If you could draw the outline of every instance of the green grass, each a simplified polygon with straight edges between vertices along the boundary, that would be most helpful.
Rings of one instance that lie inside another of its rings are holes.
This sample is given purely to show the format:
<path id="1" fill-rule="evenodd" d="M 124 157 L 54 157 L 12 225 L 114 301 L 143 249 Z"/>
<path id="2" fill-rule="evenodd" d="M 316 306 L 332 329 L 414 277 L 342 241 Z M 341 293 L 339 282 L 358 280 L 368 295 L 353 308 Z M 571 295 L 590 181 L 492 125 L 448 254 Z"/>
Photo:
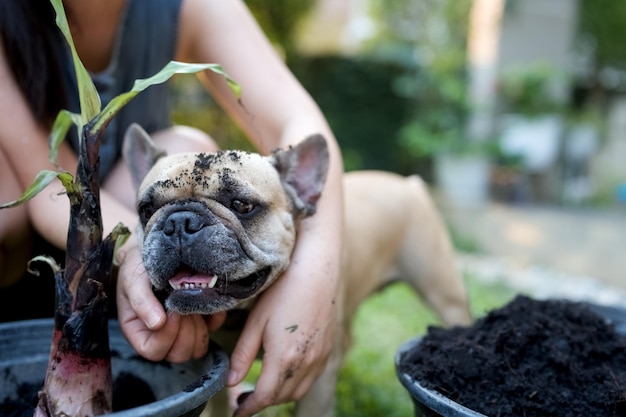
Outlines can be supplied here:
<path id="1" fill-rule="evenodd" d="M 441 324 L 406 284 L 399 283 L 390 286 L 367 300 L 358 311 L 353 324 L 354 344 L 346 359 L 340 374 L 336 392 L 337 396 L 336 417 L 405 417 L 413 415 L 413 406 L 409 395 L 397 379 L 394 366 L 394 357 L 397 350 L 403 343 L 426 332 L 428 326 Z M 516 295 L 511 289 L 501 285 L 480 283 L 475 277 L 465 276 L 473 316 L 477 318 L 483 316 L 487 311 L 503 306 Z M 260 414 L 261 417 L 286 417 L 292 415 L 292 404 L 269 409 Z M 254 381 L 260 371 L 260 364 L 256 363 L 248 379 Z"/>

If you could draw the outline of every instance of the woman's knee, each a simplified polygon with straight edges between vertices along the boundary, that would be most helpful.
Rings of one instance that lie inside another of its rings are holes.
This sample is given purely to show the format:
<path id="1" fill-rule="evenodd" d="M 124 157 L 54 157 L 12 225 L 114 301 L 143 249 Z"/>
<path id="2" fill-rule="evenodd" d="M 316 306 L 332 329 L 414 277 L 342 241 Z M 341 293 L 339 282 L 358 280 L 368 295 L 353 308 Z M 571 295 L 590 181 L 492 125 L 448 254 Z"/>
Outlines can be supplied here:
<path id="1" fill-rule="evenodd" d="M 201 130 L 190 126 L 174 126 L 169 128 L 156 132 L 151 135 L 155 143 L 159 148 L 164 149 L 167 154 L 173 154 L 187 152 L 214 152 L 218 150 L 217 144 L 208 134 Z"/>
<path id="2" fill-rule="evenodd" d="M 27 229 L 30 224 L 26 205 L 19 205 L 15 207 L 0 209 L 0 243 L 5 241 L 6 236 L 12 236 L 18 231 L 20 232 Z M 0 150 L 0 177 L 2 180 L 0 183 L 0 204 L 7 203 L 16 200 L 23 194 L 24 190 L 4 153 Z"/>
<path id="3" fill-rule="evenodd" d="M 32 238 L 33 232 L 29 219 L 26 205 L 21 205 L 0 210 L 0 287 L 10 285 L 21 276 L 26 269 L 26 264 L 31 255 Z M 6 203 L 17 199 L 24 191 L 21 185 L 2 151 L 0 149 L 0 177 L 2 181 L 0 185 L 0 203 Z"/>

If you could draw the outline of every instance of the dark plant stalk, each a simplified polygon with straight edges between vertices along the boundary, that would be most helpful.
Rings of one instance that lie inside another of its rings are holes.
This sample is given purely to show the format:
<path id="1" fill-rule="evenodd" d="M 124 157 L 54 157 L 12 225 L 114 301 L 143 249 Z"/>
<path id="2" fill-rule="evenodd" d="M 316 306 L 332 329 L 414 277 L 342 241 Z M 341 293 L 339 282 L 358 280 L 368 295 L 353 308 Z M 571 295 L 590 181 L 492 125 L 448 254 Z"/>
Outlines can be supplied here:
<path id="1" fill-rule="evenodd" d="M 0 205 L 0 209 L 15 207 L 31 199 L 56 178 L 63 184 L 70 200 L 70 222 L 68 232 L 65 267 L 63 271 L 48 257 L 36 257 L 54 266 L 56 288 L 56 306 L 50 358 L 43 387 L 39 394 L 39 400 L 34 417 L 89 417 L 112 412 L 112 390 L 111 357 L 108 334 L 108 296 L 110 292 L 114 251 L 130 233 L 124 225 L 118 224 L 108 236 L 103 239 L 102 220 L 100 201 L 99 150 L 104 131 L 114 116 L 133 98 L 148 87 L 165 82 L 175 74 L 209 71 L 222 75 L 239 100 L 241 92 L 239 85 L 226 74 L 219 64 L 186 63 L 171 61 L 152 77 L 136 80 L 131 90 L 116 96 L 102 109 L 97 91 L 88 73 L 82 64 L 75 49 L 61 0 L 50 0 L 56 12 L 56 22 L 71 49 L 78 85 L 81 114 L 75 114 L 63 109 L 56 118 L 50 136 L 50 161 L 55 162 L 59 147 L 72 124 L 78 126 L 81 137 L 77 171 L 75 177 L 64 171 L 41 170 L 33 182 L 19 199 Z"/>
<path id="2" fill-rule="evenodd" d="M 103 240 L 102 221 L 99 191 L 100 184 L 98 151 L 105 125 L 93 133 L 87 124 L 83 129 L 77 172 L 72 186 L 66 187 L 71 204 L 65 268 L 55 273 L 56 287 L 56 307 L 51 352 L 44 385 L 39 395 L 39 402 L 34 415 L 38 417 L 89 416 L 111 413 L 112 409 L 112 386 L 111 359 L 108 336 L 108 294 L 110 290 L 114 250 L 117 239 L 129 231 L 120 224 Z"/>

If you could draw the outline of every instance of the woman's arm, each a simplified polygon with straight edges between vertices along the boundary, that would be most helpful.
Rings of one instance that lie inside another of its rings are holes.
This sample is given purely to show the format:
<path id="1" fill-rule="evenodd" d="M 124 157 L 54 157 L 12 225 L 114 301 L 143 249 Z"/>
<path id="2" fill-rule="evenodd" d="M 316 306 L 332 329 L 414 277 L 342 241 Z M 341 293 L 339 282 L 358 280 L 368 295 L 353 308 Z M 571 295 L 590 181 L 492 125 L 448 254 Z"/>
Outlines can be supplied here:
<path id="1" fill-rule="evenodd" d="M 321 133 L 327 138 L 330 151 L 331 165 L 324 192 L 319 202 L 317 214 L 302 223 L 291 266 L 275 284 L 261 296 L 231 357 L 230 386 L 238 383 L 245 376 L 262 346 L 264 351 L 264 366 L 255 393 L 247 398 L 238 411 L 239 416 L 249 416 L 267 406 L 301 398 L 323 369 L 335 339 L 333 324 L 339 319 L 334 304 L 339 282 L 343 222 L 341 177 L 342 173 L 341 155 L 335 139 L 318 107 L 277 56 L 241 0 L 185 0 L 182 5 L 177 59 L 182 61 L 220 63 L 242 88 L 241 106 L 221 76 L 206 73 L 205 84 L 211 93 L 248 135 L 256 147 L 263 153 L 299 142 L 312 133 Z M 170 338 L 164 341 L 154 337 L 153 329 L 162 325 L 166 317 L 155 315 L 154 298 L 148 296 L 149 286 L 145 272 L 137 263 L 134 277 L 129 274 L 120 287 L 118 294 L 118 311 L 135 346 L 143 347 L 142 355 L 149 357 L 160 349 L 167 349 Z M 174 346 L 185 345 L 185 336 L 178 334 Z M 165 326 L 175 331 L 178 325 L 167 319 Z M 296 324 L 297 332 L 285 331 Z M 150 314 L 157 319 L 157 324 L 150 322 Z M 209 327 L 220 322 L 218 318 L 209 323 Z M 132 268 L 131 263 L 125 262 L 123 266 Z"/>
<path id="2" fill-rule="evenodd" d="M 342 160 L 338 145 L 319 108 L 279 58 L 242 2 L 238 0 L 185 0 L 183 6 L 180 45 L 181 60 L 219 63 L 242 88 L 241 106 L 222 78 L 213 74 L 206 74 L 206 85 L 216 99 L 239 124 L 262 153 L 299 142 L 310 134 L 321 133 L 327 138 L 330 152 L 330 171 L 316 215 L 302 222 L 290 269 L 259 299 L 231 358 L 231 371 L 228 382 L 232 386 L 244 378 L 261 347 L 264 351 L 263 370 L 254 393 L 240 405 L 237 416 L 249 416 L 268 406 L 297 399 L 303 396 L 323 369 L 334 341 L 334 324 L 338 318 L 335 304 L 339 283 L 343 225 Z M 297 331 L 291 333 L 284 330 L 297 325 Z"/>
<path id="3" fill-rule="evenodd" d="M 66 142 L 60 146 L 56 165 L 49 161 L 49 147 L 48 143 L 49 131 L 43 124 L 36 120 L 16 83 L 8 67 L 5 56 L 0 45 L 0 145 L 24 191 L 30 185 L 39 171 L 63 169 L 74 175 L 77 164 L 77 157 Z M 69 201 L 60 182 L 55 181 L 28 203 L 29 217 L 37 231 L 51 243 L 60 248 L 66 248 L 67 233 L 69 222 Z M 102 196 L 104 232 L 108 233 L 120 221 L 128 225 L 136 224 L 137 216 L 132 209 L 126 207 L 104 190 Z"/>

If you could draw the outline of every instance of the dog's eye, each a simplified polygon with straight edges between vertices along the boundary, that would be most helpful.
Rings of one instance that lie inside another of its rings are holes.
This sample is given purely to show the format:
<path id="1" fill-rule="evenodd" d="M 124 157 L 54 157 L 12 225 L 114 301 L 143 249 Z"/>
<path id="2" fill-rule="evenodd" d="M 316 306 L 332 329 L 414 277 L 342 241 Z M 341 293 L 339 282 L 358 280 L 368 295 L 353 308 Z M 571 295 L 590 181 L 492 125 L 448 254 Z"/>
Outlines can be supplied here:
<path id="1" fill-rule="evenodd" d="M 249 214 L 254 208 L 255 207 L 253 203 L 236 199 L 235 199 L 231 201 L 231 209 L 238 214 L 244 215 L 245 214 Z"/>
<path id="2" fill-rule="evenodd" d="M 138 213 L 140 217 L 140 221 L 144 224 L 152 217 L 155 212 L 153 205 L 148 203 L 143 203 L 145 204 L 140 204 L 138 207 Z"/>

